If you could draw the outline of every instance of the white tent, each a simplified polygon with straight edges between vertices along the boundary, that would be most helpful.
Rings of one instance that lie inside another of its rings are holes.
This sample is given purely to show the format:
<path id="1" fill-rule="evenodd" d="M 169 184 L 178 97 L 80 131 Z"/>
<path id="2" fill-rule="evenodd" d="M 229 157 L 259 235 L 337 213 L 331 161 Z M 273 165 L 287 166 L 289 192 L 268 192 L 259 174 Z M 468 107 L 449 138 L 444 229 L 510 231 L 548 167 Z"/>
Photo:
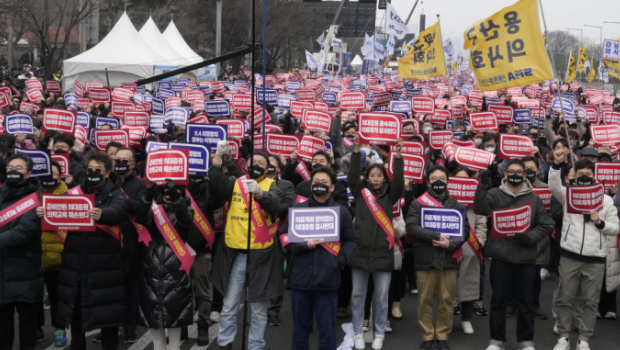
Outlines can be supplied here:
<path id="1" fill-rule="evenodd" d="M 351 65 L 352 66 L 358 66 L 363 64 L 363 60 L 361 59 L 359 55 L 356 55 L 354 59 L 352 60 Z"/>
<path id="2" fill-rule="evenodd" d="M 176 50 L 162 34 L 151 17 L 148 20 L 139 31 L 140 35 L 149 46 L 156 52 L 166 60 L 156 63 L 160 66 L 179 67 L 186 66 L 194 62 L 183 58 L 185 56 L 176 51 Z"/>
<path id="3" fill-rule="evenodd" d="M 192 63 L 197 63 L 203 61 L 202 57 L 196 53 L 189 47 L 176 27 L 173 21 L 171 21 L 166 29 L 163 33 L 163 36 L 174 49 L 177 52 L 185 59 Z"/>
<path id="4" fill-rule="evenodd" d="M 81 54 L 64 61 L 63 70 L 64 77 L 63 82 L 63 90 L 73 90 L 75 80 L 83 85 L 87 82 L 100 82 L 110 86 L 119 86 L 124 82 L 130 82 L 152 76 L 155 64 L 167 61 L 148 45 L 136 30 L 128 16 L 125 12 L 106 37 L 96 46 Z"/>

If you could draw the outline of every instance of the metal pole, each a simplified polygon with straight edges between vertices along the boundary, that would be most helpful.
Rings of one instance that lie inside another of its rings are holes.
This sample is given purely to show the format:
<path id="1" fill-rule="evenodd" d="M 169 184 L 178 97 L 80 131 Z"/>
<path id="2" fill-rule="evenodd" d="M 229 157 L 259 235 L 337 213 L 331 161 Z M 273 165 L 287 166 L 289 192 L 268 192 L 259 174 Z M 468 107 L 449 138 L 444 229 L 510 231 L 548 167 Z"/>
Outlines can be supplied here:
<path id="1" fill-rule="evenodd" d="M 221 38 L 222 16 L 222 0 L 217 0 L 216 5 L 216 41 L 215 56 L 217 57 L 221 55 Z M 216 63 L 216 73 L 219 77 L 220 67 L 220 63 Z"/>
<path id="2" fill-rule="evenodd" d="M 263 52 L 262 73 L 263 77 L 262 92 L 262 108 L 263 106 L 262 114 L 263 118 L 262 123 L 262 134 L 263 138 L 262 147 L 262 151 L 265 152 L 266 136 L 266 126 L 265 128 L 266 120 L 266 105 L 265 100 L 266 78 L 266 64 L 267 56 L 266 47 L 267 43 L 266 39 L 267 31 L 266 33 L 267 4 L 267 0 L 263 0 Z"/>
<path id="3" fill-rule="evenodd" d="M 416 0 L 416 1 L 407 18 L 405 22 L 405 24 L 408 24 L 409 21 L 412 16 L 413 13 L 419 1 L 420 0 Z"/>

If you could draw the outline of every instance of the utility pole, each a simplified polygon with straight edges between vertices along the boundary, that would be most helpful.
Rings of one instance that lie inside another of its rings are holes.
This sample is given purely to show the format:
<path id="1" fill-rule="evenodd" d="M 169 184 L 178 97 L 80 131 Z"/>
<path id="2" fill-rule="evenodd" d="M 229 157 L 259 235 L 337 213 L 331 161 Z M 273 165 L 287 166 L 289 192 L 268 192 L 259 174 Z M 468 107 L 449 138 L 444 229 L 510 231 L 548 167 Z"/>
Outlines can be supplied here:
<path id="1" fill-rule="evenodd" d="M 216 5 L 217 5 L 216 10 L 216 41 L 215 56 L 218 57 L 221 55 L 221 38 L 222 16 L 222 0 L 217 0 Z M 219 61 L 216 65 L 216 76 L 219 76 L 220 72 L 220 65 Z"/>

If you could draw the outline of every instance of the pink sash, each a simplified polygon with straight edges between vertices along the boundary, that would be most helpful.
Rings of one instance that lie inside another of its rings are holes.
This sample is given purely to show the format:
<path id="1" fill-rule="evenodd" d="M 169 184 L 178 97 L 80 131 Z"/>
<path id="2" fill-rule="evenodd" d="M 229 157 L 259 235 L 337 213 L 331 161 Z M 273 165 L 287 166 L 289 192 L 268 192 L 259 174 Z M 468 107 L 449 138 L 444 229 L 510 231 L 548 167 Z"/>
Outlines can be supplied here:
<path id="1" fill-rule="evenodd" d="M 310 180 L 311 176 L 311 172 L 309 171 L 307 167 L 303 161 L 300 161 L 296 169 L 303 179 L 305 181 Z"/>
<path id="2" fill-rule="evenodd" d="M 255 236 L 255 243 L 259 243 L 264 247 L 267 243 L 271 241 L 277 230 L 277 222 L 271 225 L 267 225 L 267 221 L 263 212 L 259 204 L 256 200 L 253 200 L 251 213 L 252 223 L 252 232 Z M 249 193 L 243 180 L 250 178 L 247 176 L 236 179 L 246 207 L 249 207 Z"/>
<path id="3" fill-rule="evenodd" d="M 366 187 L 362 191 L 362 196 L 368 208 L 372 214 L 374 219 L 386 234 L 386 239 L 389 243 L 389 248 L 387 249 L 392 249 L 395 242 L 395 231 L 393 225 L 391 221 L 391 216 L 388 216 L 378 204 L 374 195 Z"/>
<path id="4" fill-rule="evenodd" d="M 136 230 L 138 234 L 138 242 L 142 242 L 143 243 L 148 247 L 150 242 L 152 239 L 149 232 L 148 233 L 148 229 L 142 225 L 137 223 L 132 215 L 128 214 L 126 215 Z M 121 190 L 125 195 L 128 199 L 129 198 L 125 191 L 122 188 Z"/>
<path id="5" fill-rule="evenodd" d="M 154 222 L 164 238 L 181 263 L 179 270 L 184 270 L 189 276 L 194 259 L 189 248 L 182 240 L 168 218 L 162 206 L 153 203 L 151 207 L 154 217 Z"/>
<path id="6" fill-rule="evenodd" d="M 336 257 L 337 257 L 340 251 L 341 247 L 341 243 L 339 242 L 325 242 L 319 244 L 330 253 Z M 285 248 L 289 243 L 288 238 L 288 234 L 283 234 L 280 236 L 280 240 L 283 248 Z"/>
<path id="7" fill-rule="evenodd" d="M 189 191 L 186 188 L 186 194 L 190 199 L 192 207 L 194 211 L 194 216 L 193 221 L 197 228 L 201 232 L 207 243 L 207 247 L 211 250 L 214 240 L 214 235 L 215 231 L 195 202 Z"/>
<path id="8" fill-rule="evenodd" d="M 3 226 L 9 223 L 18 218 L 30 210 L 34 209 L 39 206 L 40 206 L 40 202 L 36 192 L 35 192 L 8 207 L 0 212 L 0 226 Z"/>

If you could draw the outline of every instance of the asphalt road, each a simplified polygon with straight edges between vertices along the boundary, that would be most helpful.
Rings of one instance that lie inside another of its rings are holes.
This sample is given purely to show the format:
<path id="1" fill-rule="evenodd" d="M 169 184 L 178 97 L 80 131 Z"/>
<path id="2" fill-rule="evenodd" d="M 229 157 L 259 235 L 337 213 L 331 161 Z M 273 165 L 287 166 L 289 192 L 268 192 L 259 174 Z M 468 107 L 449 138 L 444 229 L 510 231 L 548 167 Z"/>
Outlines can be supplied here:
<path id="1" fill-rule="evenodd" d="M 421 342 L 420 331 L 416 316 L 417 296 L 408 293 L 402 301 L 401 306 L 404 315 L 402 320 L 392 321 L 393 332 L 386 337 L 383 349 L 389 350 L 402 349 L 417 349 Z M 455 316 L 455 327 L 449 338 L 450 349 L 467 350 L 482 350 L 486 348 L 489 335 L 488 326 L 489 318 L 475 315 L 472 322 L 475 331 L 474 335 L 465 335 L 460 327 L 460 316 Z M 290 293 L 285 291 L 284 304 L 280 315 L 282 322 L 281 326 L 275 327 L 267 325 L 265 337 L 267 343 L 266 350 L 285 349 L 291 349 L 292 321 L 290 303 Z M 589 343 L 592 350 L 605 350 L 620 349 L 620 320 L 613 321 L 601 319 L 597 322 L 594 336 Z M 554 322 L 551 317 L 546 320 L 536 320 L 535 343 L 537 349 L 552 349 L 558 339 L 552 332 Z M 196 342 L 196 326 L 189 327 L 189 339 L 182 343 L 181 350 L 208 350 L 219 349 L 215 341 L 218 324 L 214 324 L 210 330 L 211 343 L 206 347 L 197 347 Z M 557 279 L 554 275 L 542 282 L 541 304 L 543 309 L 551 315 L 550 303 Z M 138 331 L 139 341 L 133 344 L 121 344 L 120 350 L 152 350 L 153 346 L 148 333 L 146 329 L 141 327 Z M 37 344 L 36 350 L 47 350 L 60 349 L 54 347 L 52 335 L 53 330 L 49 324 L 49 310 L 46 310 L 47 325 L 44 329 L 46 337 L 44 341 Z M 507 350 L 517 349 L 516 338 L 516 316 L 507 320 L 507 331 L 508 339 Z M 344 334 L 341 328 L 342 323 L 351 322 L 350 318 L 343 320 L 338 320 L 338 343 L 342 341 Z M 318 335 L 316 331 L 311 336 L 310 343 L 312 349 L 317 349 Z M 485 305 L 488 309 L 491 293 L 491 289 L 487 281 L 485 300 Z M 241 326 L 239 330 L 233 349 L 237 350 L 241 349 Z M 372 329 L 364 334 L 367 342 L 366 349 L 371 349 Z M 89 349 L 96 350 L 102 349 L 100 345 L 89 341 Z M 573 332 L 571 336 L 574 349 L 577 333 Z M 17 335 L 12 349 L 19 349 Z M 88 336 L 90 340 L 99 332 L 95 331 Z M 239 320 L 243 316 L 241 310 Z M 70 350 L 69 345 L 65 349 Z"/>

